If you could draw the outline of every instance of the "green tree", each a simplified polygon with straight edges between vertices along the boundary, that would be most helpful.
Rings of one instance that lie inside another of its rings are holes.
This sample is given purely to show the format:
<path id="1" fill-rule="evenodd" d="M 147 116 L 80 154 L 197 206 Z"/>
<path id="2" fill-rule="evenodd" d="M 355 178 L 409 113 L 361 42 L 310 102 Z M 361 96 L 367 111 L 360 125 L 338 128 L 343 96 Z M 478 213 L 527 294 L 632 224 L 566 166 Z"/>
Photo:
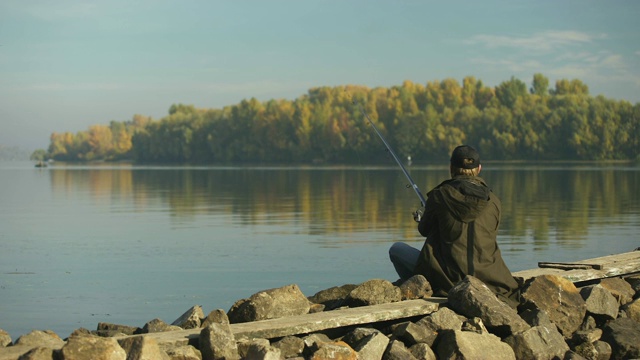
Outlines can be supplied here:
<path id="1" fill-rule="evenodd" d="M 497 86 L 495 92 L 497 97 L 501 104 L 509 108 L 513 108 L 518 98 L 522 97 L 527 95 L 527 91 L 526 84 L 520 80 L 514 77 L 510 77 L 512 78 L 508 81 L 503 82 Z"/>
<path id="2" fill-rule="evenodd" d="M 458 81 L 451 78 L 443 80 L 440 84 L 440 91 L 441 91 L 445 106 L 453 110 L 459 107 L 463 104 L 462 89 Z"/>
<path id="3" fill-rule="evenodd" d="M 114 156 L 117 158 L 126 158 L 130 152 L 132 147 L 132 133 L 126 126 L 122 125 L 118 125 L 116 131 L 112 130 L 113 138 L 113 144 Z"/>
<path id="4" fill-rule="evenodd" d="M 219 109 L 197 109 L 193 105 L 175 104 L 170 107 L 168 115 L 158 120 L 135 114 L 130 121 L 111 121 L 109 126 L 95 125 L 76 133 L 52 133 L 47 155 L 57 160 L 73 161 L 132 158 L 141 162 L 308 162 L 312 161 L 349 162 L 375 161 L 382 145 L 362 114 L 360 106 L 401 157 L 410 155 L 416 160 L 427 161 L 435 157 L 446 157 L 455 146 L 465 142 L 478 146 L 488 159 L 637 159 L 640 145 L 640 105 L 589 96 L 587 85 L 578 80 L 558 80 L 554 89 L 548 89 L 548 78 L 535 73 L 530 91 L 523 82 L 513 77 L 495 87 L 485 87 L 481 81 L 469 76 L 463 79 L 462 86 L 454 79 L 428 82 L 425 86 L 406 80 L 399 86 L 370 88 L 359 86 L 316 87 L 294 100 L 272 100 L 261 102 L 253 98 Z"/>
<path id="5" fill-rule="evenodd" d="M 43 149 L 36 149 L 30 156 L 30 160 L 35 161 L 43 161 L 47 159 L 48 157 L 47 151 Z"/>
<path id="6" fill-rule="evenodd" d="M 570 80 L 565 79 L 561 79 L 556 81 L 555 89 L 552 93 L 555 95 L 588 95 L 589 91 L 588 86 L 578 79 Z"/>
<path id="7" fill-rule="evenodd" d="M 463 79 L 463 83 L 461 92 L 462 104 L 464 106 L 475 106 L 476 94 L 479 89 L 479 84 L 481 88 L 481 83 L 478 82 L 474 76 L 468 76 Z"/>
<path id="8" fill-rule="evenodd" d="M 549 79 L 542 74 L 536 73 L 533 78 L 532 86 L 529 93 L 540 96 L 546 96 L 549 92 Z"/>
<path id="9" fill-rule="evenodd" d="M 88 145 L 92 154 L 88 160 L 99 159 L 105 159 L 109 155 L 110 155 L 113 148 L 113 135 L 110 128 L 106 126 L 102 125 L 93 125 L 89 127 L 87 140 Z"/>

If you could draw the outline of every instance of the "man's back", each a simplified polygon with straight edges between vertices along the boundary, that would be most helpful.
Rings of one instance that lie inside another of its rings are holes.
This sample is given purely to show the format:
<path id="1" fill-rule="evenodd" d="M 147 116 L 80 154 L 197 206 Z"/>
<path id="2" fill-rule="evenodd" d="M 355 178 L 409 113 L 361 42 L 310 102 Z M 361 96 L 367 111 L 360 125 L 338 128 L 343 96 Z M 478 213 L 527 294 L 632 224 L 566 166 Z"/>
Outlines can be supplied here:
<path id="1" fill-rule="evenodd" d="M 473 176 L 456 176 L 449 180 L 445 181 L 428 193 L 427 202 L 424 215 L 419 224 L 418 229 L 427 239 L 421 252 L 416 269 L 416 273 L 424 274 L 434 288 L 446 292 L 467 275 L 473 275 L 487 284 L 495 293 L 513 306 L 517 306 L 517 295 L 512 293 L 517 289 L 517 285 L 501 256 L 496 239 L 500 221 L 501 203 L 498 197 L 492 192 L 481 178 Z M 508 297 L 513 297 L 513 301 L 509 301 Z"/>

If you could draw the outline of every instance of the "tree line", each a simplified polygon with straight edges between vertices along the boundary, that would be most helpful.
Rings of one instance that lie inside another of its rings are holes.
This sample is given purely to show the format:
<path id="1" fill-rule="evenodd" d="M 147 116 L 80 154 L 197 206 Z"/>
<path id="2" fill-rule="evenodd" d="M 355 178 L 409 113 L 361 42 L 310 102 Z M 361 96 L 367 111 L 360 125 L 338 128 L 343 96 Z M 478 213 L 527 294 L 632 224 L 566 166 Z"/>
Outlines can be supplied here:
<path id="1" fill-rule="evenodd" d="M 198 109 L 191 105 L 175 104 L 170 107 L 168 115 L 160 119 L 135 115 L 131 121 L 111 121 L 109 125 L 94 125 L 78 133 L 52 133 L 47 154 L 49 158 L 68 161 L 128 159 L 143 163 L 218 163 L 241 162 L 302 163 L 316 162 L 337 163 L 360 163 L 379 162 L 380 152 L 384 147 L 355 103 L 359 103 L 401 158 L 411 157 L 416 164 L 446 157 L 455 146 L 465 143 L 477 147 L 486 159 L 500 160 L 638 160 L 640 145 L 640 104 L 589 95 L 588 86 L 579 80 L 557 80 L 553 89 L 544 75 L 535 73 L 530 87 L 514 77 L 494 87 L 485 86 L 482 81 L 470 76 L 464 78 L 461 85 L 455 78 L 429 82 L 425 85 L 406 81 L 400 86 L 370 88 L 361 86 L 316 87 L 294 100 L 272 100 L 261 102 L 253 98 L 219 109 Z"/>

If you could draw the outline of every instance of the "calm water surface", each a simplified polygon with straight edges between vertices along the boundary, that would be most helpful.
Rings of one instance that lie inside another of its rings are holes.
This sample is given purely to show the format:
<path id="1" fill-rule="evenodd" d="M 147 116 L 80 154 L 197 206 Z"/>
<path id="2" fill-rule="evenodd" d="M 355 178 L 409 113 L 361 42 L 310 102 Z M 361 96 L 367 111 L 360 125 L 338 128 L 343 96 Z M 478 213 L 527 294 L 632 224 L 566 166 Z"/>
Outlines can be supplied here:
<path id="1" fill-rule="evenodd" d="M 362 282 L 371 278 L 397 279 L 386 253 L 393 241 L 406 241 L 419 248 L 423 244 L 410 214 L 420 203 L 397 167 L 153 167 L 108 164 L 85 166 L 56 164 L 45 169 L 35 169 L 31 163 L 0 163 L 0 326 L 15 338 L 34 329 L 51 329 L 63 337 L 79 327 L 94 329 L 99 321 L 140 326 L 157 317 L 170 323 L 195 304 L 202 305 L 205 313 L 215 309 L 228 310 L 235 301 L 259 291 L 294 283 L 308 296 L 331 286 Z M 640 168 L 632 165 L 578 165 L 556 164 L 532 166 L 485 164 L 482 175 L 503 201 L 503 214 L 499 242 L 506 262 L 513 271 L 536 267 L 538 261 L 570 261 L 628 251 L 640 246 Z M 424 193 L 447 177 L 447 167 L 413 167 L 410 172 Z"/>

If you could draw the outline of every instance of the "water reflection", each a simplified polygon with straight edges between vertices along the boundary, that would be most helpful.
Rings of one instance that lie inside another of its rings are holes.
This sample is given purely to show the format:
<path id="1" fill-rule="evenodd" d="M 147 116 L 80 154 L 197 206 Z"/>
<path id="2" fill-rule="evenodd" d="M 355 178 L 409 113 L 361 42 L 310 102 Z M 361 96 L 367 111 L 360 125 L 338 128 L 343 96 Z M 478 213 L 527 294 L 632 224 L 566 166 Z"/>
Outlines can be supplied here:
<path id="1" fill-rule="evenodd" d="M 579 168 L 567 169 L 519 170 L 490 172 L 490 176 L 486 176 L 494 185 L 503 200 L 503 228 L 509 235 L 520 236 L 531 233 L 536 243 L 545 243 L 552 235 L 561 242 L 572 242 L 586 237 L 589 227 L 598 224 L 609 224 L 628 214 L 638 215 L 640 180 L 639 172 L 632 168 L 611 169 Z"/>
<path id="2" fill-rule="evenodd" d="M 67 168 L 51 169 L 51 183 L 54 193 L 72 196 L 79 191 L 86 192 L 97 205 L 110 205 L 113 212 L 128 210 L 139 212 L 156 211 L 158 207 L 166 207 L 172 218 L 184 224 L 202 215 L 227 214 L 242 224 L 267 224 L 302 227 L 309 235 L 366 232 L 389 232 L 408 239 L 415 238 L 415 227 L 408 214 L 420 204 L 411 189 L 405 189 L 406 181 L 396 168 L 291 168 L 231 167 L 213 168 L 117 166 L 113 167 Z M 502 235 L 511 237 L 515 243 L 522 238 L 532 238 L 536 246 L 544 247 L 552 240 L 573 247 L 578 247 L 593 225 L 626 222 L 625 215 L 630 215 L 637 222 L 639 212 L 640 172 L 634 167 L 549 166 L 545 167 L 486 166 L 482 175 L 503 201 Z M 447 169 L 442 167 L 412 169 L 412 176 L 425 193 L 447 177 Z"/>

